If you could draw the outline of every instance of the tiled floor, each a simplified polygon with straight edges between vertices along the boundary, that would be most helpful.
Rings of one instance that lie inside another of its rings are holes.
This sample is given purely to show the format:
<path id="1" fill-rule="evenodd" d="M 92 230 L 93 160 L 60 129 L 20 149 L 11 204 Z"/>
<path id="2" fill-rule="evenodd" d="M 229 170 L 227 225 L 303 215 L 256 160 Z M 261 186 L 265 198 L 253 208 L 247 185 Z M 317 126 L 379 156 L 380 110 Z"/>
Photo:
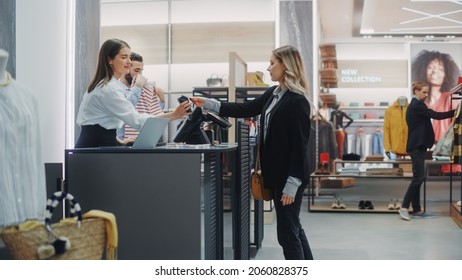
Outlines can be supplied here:
<path id="1" fill-rule="evenodd" d="M 431 219 L 413 219 L 409 221 L 401 220 L 398 214 L 331 213 L 308 212 L 306 199 L 301 216 L 301 221 L 307 234 L 315 259 L 320 260 L 439 260 L 462 260 L 462 231 L 449 215 L 449 183 L 445 181 L 433 181 L 428 183 L 427 202 L 427 212 L 435 216 Z M 397 182 L 393 179 L 393 183 L 368 180 L 358 181 L 356 186 L 348 190 L 328 190 L 344 197 L 348 207 L 355 208 L 359 200 L 366 197 L 376 203 L 386 204 L 390 198 L 401 198 L 406 190 L 408 181 Z M 276 233 L 276 222 L 265 225 L 265 235 L 261 249 L 256 254 L 254 260 L 274 260 L 283 259 L 282 251 L 277 242 Z M 331 203 L 333 198 L 321 198 L 316 200 L 316 203 Z M 460 198 L 460 184 L 454 193 L 455 197 Z"/>

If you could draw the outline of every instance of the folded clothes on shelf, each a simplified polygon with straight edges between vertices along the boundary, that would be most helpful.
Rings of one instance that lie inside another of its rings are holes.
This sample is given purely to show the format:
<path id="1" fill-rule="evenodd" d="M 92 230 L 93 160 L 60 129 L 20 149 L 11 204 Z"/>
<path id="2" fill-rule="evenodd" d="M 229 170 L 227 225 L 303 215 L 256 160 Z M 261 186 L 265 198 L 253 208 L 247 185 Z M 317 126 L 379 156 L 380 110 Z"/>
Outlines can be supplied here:
<path id="1" fill-rule="evenodd" d="M 369 168 L 367 169 L 366 170 L 366 175 L 387 175 L 394 176 L 394 175 L 398 176 L 402 176 L 403 174 L 403 169 L 401 168 Z"/>
<path id="2" fill-rule="evenodd" d="M 340 175 L 346 175 L 355 176 L 359 175 L 360 171 L 358 166 L 345 166 L 347 167 L 343 167 L 340 172 Z"/>
<path id="3" fill-rule="evenodd" d="M 329 177 L 325 178 L 321 178 L 320 183 L 322 188 L 343 188 L 352 187 L 354 186 L 356 182 L 354 178 L 342 177 L 344 178 L 338 177 Z"/>
<path id="4" fill-rule="evenodd" d="M 384 160 L 384 156 L 379 154 L 376 154 L 372 155 L 367 155 L 365 159 L 365 161 L 382 161 Z"/>
<path id="5" fill-rule="evenodd" d="M 355 161 L 359 161 L 361 158 L 361 156 L 357 154 L 353 153 L 348 153 L 350 154 L 343 154 L 342 156 L 342 160 Z"/>

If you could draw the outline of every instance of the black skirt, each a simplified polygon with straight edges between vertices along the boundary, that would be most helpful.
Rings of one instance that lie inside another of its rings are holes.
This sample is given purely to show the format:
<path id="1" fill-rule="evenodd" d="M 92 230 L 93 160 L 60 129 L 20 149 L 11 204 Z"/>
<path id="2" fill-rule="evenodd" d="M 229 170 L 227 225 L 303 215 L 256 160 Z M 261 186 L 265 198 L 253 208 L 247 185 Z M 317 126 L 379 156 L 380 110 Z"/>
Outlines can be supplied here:
<path id="1" fill-rule="evenodd" d="M 95 125 L 88 125 L 82 126 L 81 132 L 76 144 L 75 143 L 75 148 L 88 148 L 110 146 L 117 146 L 118 144 L 116 137 L 116 129 L 106 129 L 97 124 Z"/>

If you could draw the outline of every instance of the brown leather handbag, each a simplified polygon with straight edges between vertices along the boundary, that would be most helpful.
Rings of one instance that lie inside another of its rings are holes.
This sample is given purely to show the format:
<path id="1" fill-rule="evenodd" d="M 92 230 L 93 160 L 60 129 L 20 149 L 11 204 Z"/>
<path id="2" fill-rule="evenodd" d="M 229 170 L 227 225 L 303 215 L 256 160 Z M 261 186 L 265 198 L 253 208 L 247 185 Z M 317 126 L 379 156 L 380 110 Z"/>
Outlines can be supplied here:
<path id="1" fill-rule="evenodd" d="M 255 167 L 251 175 L 251 184 L 252 194 L 255 200 L 262 200 L 269 201 L 273 199 L 273 193 L 272 189 L 266 188 L 264 186 L 264 182 L 263 177 L 261 171 L 259 167 L 259 144 L 257 147 L 257 151 Z"/>

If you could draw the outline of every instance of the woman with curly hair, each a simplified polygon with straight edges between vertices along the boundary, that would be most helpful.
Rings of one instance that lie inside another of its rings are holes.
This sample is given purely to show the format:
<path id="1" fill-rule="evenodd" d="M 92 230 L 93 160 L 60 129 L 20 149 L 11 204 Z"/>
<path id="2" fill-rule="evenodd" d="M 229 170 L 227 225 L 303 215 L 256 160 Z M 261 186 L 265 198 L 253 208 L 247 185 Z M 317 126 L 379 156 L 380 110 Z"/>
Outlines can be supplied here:
<path id="1" fill-rule="evenodd" d="M 456 108 L 458 102 L 453 102 L 451 107 L 451 98 L 450 89 L 456 86 L 458 78 L 461 74 L 459 68 L 450 55 L 436 51 L 422 50 L 414 59 L 412 63 L 412 73 L 411 77 L 413 81 L 425 81 L 429 84 L 430 88 L 428 97 L 425 102 L 429 108 L 437 112 L 444 112 Z M 443 120 L 434 120 L 432 122 L 435 135 L 435 142 L 438 141 L 448 128 L 452 119 L 445 119 Z"/>

